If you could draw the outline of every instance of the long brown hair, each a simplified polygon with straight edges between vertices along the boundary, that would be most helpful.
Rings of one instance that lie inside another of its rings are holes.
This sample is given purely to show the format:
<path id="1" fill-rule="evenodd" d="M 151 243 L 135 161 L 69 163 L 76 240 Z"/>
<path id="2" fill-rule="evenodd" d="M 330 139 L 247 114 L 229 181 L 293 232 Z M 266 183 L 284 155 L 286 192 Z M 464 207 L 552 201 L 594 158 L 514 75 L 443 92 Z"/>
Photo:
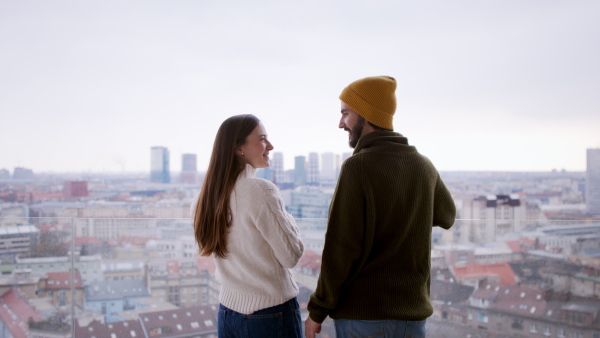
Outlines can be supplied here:
<path id="1" fill-rule="evenodd" d="M 228 230 L 231 224 L 230 203 L 230 196 L 236 181 L 245 166 L 244 161 L 235 153 L 236 149 L 245 144 L 247 138 L 260 122 L 255 116 L 248 114 L 231 116 L 221 124 L 216 136 L 208 169 L 203 182 L 195 211 L 194 222 L 195 237 L 200 249 L 200 254 L 204 256 L 214 254 L 224 259 L 228 251 L 226 238 Z"/>

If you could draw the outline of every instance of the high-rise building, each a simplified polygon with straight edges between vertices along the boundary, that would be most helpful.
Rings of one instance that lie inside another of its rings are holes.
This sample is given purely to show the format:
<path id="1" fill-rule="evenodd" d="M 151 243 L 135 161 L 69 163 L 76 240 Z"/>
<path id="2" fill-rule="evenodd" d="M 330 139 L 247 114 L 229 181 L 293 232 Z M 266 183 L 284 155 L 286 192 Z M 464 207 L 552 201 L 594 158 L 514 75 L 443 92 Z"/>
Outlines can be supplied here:
<path id="1" fill-rule="evenodd" d="M 273 171 L 271 167 L 267 167 L 265 168 L 258 168 L 255 175 L 256 177 L 265 179 L 271 181 L 273 181 Z"/>
<path id="2" fill-rule="evenodd" d="M 307 173 L 307 185 L 318 186 L 320 182 L 319 158 L 318 154 L 314 152 L 310 153 L 309 153 Z"/>
<path id="3" fill-rule="evenodd" d="M 272 175 L 272 181 L 277 185 L 282 184 L 284 181 L 284 162 L 283 153 L 279 152 L 275 152 L 271 161 Z"/>
<path id="4" fill-rule="evenodd" d="M 0 169 L 0 179 L 10 179 L 10 174 L 8 170 L 6 169 Z"/>
<path id="5" fill-rule="evenodd" d="M 180 174 L 179 183 L 195 184 L 197 181 L 198 172 L 197 174 L 197 158 L 196 154 L 182 154 L 182 169 Z"/>
<path id="6" fill-rule="evenodd" d="M 152 182 L 163 183 L 170 183 L 170 177 L 169 152 L 167 148 L 159 146 L 151 147 L 151 175 L 150 177 Z"/>
<path id="7" fill-rule="evenodd" d="M 306 159 L 307 158 L 304 156 L 296 156 L 295 159 L 294 180 L 294 184 L 296 187 L 301 186 L 307 185 Z"/>
<path id="8" fill-rule="evenodd" d="M 65 181 L 63 185 L 63 193 L 65 198 L 68 199 L 82 197 L 89 197 L 88 185 L 88 181 Z"/>
<path id="9" fill-rule="evenodd" d="M 305 186 L 298 189 L 296 189 L 290 192 L 290 203 L 286 202 L 286 210 L 296 218 L 310 218 L 315 219 L 328 217 L 329 206 L 333 195 L 333 189 L 324 190 L 320 187 L 313 187 Z"/>
<path id="10" fill-rule="evenodd" d="M 331 181 L 335 179 L 335 158 L 334 153 L 331 152 L 321 153 L 321 164 L 320 179 L 326 181 Z"/>
<path id="11" fill-rule="evenodd" d="M 600 214 L 600 148 L 596 148 L 594 149 L 587 149 L 587 158 L 586 181 L 586 204 L 588 213 L 593 214 Z"/>
<path id="12" fill-rule="evenodd" d="M 34 174 L 33 173 L 32 169 L 25 168 L 21 167 L 16 167 L 13 172 L 13 179 L 17 179 L 28 180 L 33 179 Z"/>
<path id="13" fill-rule="evenodd" d="M 342 162 L 341 157 L 339 154 L 335 154 L 335 159 L 334 157 L 335 164 L 334 162 L 335 168 L 335 181 L 336 179 L 336 182 L 339 177 L 339 175 L 341 167 Z"/>

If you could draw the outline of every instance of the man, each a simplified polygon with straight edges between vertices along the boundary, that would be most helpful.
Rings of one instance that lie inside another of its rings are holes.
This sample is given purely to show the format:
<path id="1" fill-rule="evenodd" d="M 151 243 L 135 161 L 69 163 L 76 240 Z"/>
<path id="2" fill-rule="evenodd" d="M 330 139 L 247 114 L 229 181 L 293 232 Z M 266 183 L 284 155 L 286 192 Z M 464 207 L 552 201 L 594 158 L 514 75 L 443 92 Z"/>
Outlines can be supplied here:
<path id="1" fill-rule="evenodd" d="M 343 163 L 336 189 L 331 204 L 320 275 L 316 291 L 312 294 L 308 305 L 309 317 L 305 323 L 306 338 L 313 338 L 321 329 L 321 323 L 329 316 L 334 320 L 337 337 L 425 337 L 425 319 L 434 312 L 429 300 L 431 235 L 433 225 L 448 229 L 454 224 L 456 209 L 450 194 L 432 163 L 407 142 L 407 138 L 393 131 L 392 119 L 396 108 L 396 80 L 386 75 L 357 80 L 344 89 L 340 95 L 342 116 L 338 126 L 349 133 L 349 145 L 355 149 L 352 156 Z"/>

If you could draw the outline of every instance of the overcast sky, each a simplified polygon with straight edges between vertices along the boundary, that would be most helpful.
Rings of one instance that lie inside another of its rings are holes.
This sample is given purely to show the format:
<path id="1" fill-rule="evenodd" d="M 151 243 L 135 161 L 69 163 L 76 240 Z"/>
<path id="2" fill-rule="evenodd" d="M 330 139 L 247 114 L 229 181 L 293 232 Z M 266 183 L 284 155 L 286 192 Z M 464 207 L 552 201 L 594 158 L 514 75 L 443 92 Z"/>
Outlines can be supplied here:
<path id="1" fill-rule="evenodd" d="M 337 128 L 340 112 L 339 92 L 349 83 L 365 76 L 384 75 L 396 77 L 398 106 L 393 126 L 442 170 L 513 170 L 517 171 L 586 170 L 585 148 L 600 147 L 600 0 L 474 0 L 264 1 L 22 1 L 0 0 L 0 168 L 28 167 L 37 172 L 72 172 L 149 171 L 151 146 L 165 146 L 171 151 L 171 170 L 180 170 L 182 153 L 198 153 L 198 168 L 205 171 L 216 131 L 223 120 L 232 115 L 251 112 L 262 120 L 276 151 L 284 152 L 286 169 L 293 169 L 293 157 L 311 152 L 348 152 L 347 133 Z"/>

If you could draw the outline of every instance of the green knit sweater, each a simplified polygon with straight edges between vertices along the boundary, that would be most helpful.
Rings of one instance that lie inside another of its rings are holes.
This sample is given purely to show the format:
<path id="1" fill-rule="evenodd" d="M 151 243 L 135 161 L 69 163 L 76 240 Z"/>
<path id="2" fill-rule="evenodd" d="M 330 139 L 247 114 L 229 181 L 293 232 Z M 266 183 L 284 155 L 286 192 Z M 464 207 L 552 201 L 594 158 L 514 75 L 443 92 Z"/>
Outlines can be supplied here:
<path id="1" fill-rule="evenodd" d="M 385 320 L 424 320 L 434 312 L 429 300 L 431 235 L 433 225 L 448 229 L 454 224 L 456 211 L 453 199 L 431 162 L 417 152 L 416 148 L 408 145 L 407 139 L 398 133 L 385 131 L 375 131 L 360 138 L 353 155 L 343 163 L 335 193 L 331 202 L 320 275 L 317 288 L 310 298 L 308 308 L 310 317 L 320 324 L 327 316 L 336 319 Z"/>

